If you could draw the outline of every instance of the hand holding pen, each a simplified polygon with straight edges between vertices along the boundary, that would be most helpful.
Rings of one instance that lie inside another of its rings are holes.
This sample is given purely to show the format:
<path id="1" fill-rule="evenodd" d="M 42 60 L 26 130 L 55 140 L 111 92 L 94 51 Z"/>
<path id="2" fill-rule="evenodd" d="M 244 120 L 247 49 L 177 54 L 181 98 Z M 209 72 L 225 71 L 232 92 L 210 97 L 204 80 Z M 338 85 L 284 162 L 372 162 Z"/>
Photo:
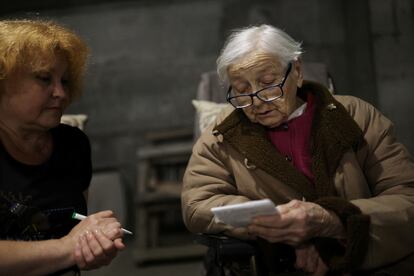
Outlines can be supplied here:
<path id="1" fill-rule="evenodd" d="M 72 214 L 72 218 L 78 220 L 83 220 L 87 218 L 86 216 L 75 212 Z M 120 229 L 126 234 L 132 235 L 134 234 L 130 231 L 123 228 Z"/>
<path id="2" fill-rule="evenodd" d="M 114 215 L 113 212 L 108 210 L 95 213 L 88 216 L 87 217 L 76 213 L 71 215 L 73 219 L 81 220 L 71 231 L 68 235 L 67 241 L 74 247 L 73 255 L 75 264 L 82 270 L 86 269 L 87 270 L 97 268 L 109 264 L 112 259 L 117 255 L 118 251 L 123 250 L 125 246 L 122 240 L 123 233 L 128 230 L 123 231 L 119 222 Z"/>

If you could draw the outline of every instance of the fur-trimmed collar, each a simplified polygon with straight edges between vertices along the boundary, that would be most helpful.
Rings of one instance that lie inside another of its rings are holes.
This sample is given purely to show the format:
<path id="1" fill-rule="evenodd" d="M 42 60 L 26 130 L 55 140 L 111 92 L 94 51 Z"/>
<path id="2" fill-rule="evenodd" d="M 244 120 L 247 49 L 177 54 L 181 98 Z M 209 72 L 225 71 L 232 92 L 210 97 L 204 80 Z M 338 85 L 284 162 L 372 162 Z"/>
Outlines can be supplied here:
<path id="1" fill-rule="evenodd" d="M 298 89 L 298 93 L 312 93 L 315 97 L 315 111 L 311 134 L 311 144 L 312 170 L 315 177 L 315 185 L 311 184 L 308 179 L 304 176 L 278 152 L 267 136 L 265 127 L 259 124 L 251 122 L 240 109 L 235 109 L 222 123 L 214 128 L 222 134 L 224 139 L 253 164 L 301 193 L 307 200 L 312 201 L 318 198 L 335 194 L 333 182 L 334 174 L 344 153 L 357 147 L 362 138 L 362 131 L 345 109 L 330 93 L 325 87 L 315 82 L 305 81 L 302 87 Z M 269 187 L 262 187 L 271 198 L 273 189 Z"/>

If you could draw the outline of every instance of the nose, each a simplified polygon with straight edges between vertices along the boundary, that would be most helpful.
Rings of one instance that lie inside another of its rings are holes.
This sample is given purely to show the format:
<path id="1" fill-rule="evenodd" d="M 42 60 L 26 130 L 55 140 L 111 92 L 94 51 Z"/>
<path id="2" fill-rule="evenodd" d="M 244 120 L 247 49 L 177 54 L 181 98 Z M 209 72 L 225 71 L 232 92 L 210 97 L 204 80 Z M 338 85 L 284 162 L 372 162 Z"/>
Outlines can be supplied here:
<path id="1" fill-rule="evenodd" d="M 262 101 L 256 96 L 252 96 L 252 105 L 256 107 L 261 105 L 264 102 Z M 252 83 L 249 85 L 251 85 L 252 91 L 257 91 L 261 88 L 256 85 Z"/>
<path id="2" fill-rule="evenodd" d="M 257 96 L 253 96 L 252 99 L 252 105 L 256 107 L 261 106 L 259 105 L 263 104 L 263 101 L 258 98 Z"/>
<path id="3" fill-rule="evenodd" d="M 53 87 L 53 91 L 52 96 L 55 98 L 59 98 L 66 99 L 68 96 L 67 92 L 63 85 L 60 81 L 56 81 Z"/>

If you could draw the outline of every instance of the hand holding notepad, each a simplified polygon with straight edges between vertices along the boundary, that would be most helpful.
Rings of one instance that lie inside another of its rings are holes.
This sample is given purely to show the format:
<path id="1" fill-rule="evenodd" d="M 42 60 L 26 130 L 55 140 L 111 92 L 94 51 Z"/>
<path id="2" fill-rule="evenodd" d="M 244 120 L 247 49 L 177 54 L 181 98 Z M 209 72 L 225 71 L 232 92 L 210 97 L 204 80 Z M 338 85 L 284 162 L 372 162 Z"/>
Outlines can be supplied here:
<path id="1" fill-rule="evenodd" d="M 215 220 L 235 227 L 247 227 L 251 223 L 253 218 L 258 216 L 265 215 L 271 215 L 277 213 L 276 207 L 272 201 L 268 199 L 261 200 L 250 201 L 243 203 L 229 205 L 211 208 L 211 210 L 215 216 Z"/>

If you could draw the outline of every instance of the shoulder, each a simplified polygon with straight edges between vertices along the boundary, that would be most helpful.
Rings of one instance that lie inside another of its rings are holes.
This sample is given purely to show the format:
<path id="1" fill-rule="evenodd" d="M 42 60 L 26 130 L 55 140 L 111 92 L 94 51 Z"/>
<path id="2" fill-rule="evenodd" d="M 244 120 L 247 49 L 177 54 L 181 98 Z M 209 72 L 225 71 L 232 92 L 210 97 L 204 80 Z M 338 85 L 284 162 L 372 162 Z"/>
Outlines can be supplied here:
<path id="1" fill-rule="evenodd" d="M 220 108 L 221 109 L 216 112 L 212 118 L 210 118 L 210 123 L 208 124 L 203 128 L 202 127 L 202 132 L 195 145 L 194 149 L 200 148 L 201 145 L 205 146 L 214 144 L 221 140 L 220 137 L 219 133 L 214 129 L 223 122 L 235 109 L 231 105 L 227 104 L 221 104 Z"/>
<path id="2" fill-rule="evenodd" d="M 360 126 L 363 131 L 370 127 L 385 128 L 391 127 L 392 123 L 383 113 L 371 104 L 359 98 L 354 96 L 342 95 L 335 95 L 334 97 L 338 102 L 342 104 L 350 115 L 356 122 Z"/>
<path id="3" fill-rule="evenodd" d="M 77 127 L 70 126 L 65 124 L 59 124 L 57 127 L 52 129 L 51 131 L 54 138 L 58 143 L 63 145 L 68 148 L 80 148 L 84 150 L 90 151 L 90 146 L 89 139 L 85 133 Z"/>
<path id="4" fill-rule="evenodd" d="M 380 145 L 391 144 L 395 144 L 396 140 L 396 135 L 394 129 L 394 124 L 376 108 L 371 104 L 363 100 L 353 96 L 335 96 L 336 99 L 343 105 L 350 115 L 358 125 L 362 131 L 365 143 L 367 149 L 373 152 Z"/>
<path id="5" fill-rule="evenodd" d="M 371 104 L 357 97 L 348 95 L 334 95 L 334 98 L 344 106 L 347 110 L 349 112 L 353 114 L 356 112 L 367 111 L 370 109 L 376 109 Z"/>
<path id="6" fill-rule="evenodd" d="M 88 138 L 86 134 L 81 130 L 77 127 L 70 126 L 65 124 L 59 124 L 57 127 L 52 129 L 52 133 L 60 138 L 69 139 L 75 139 L 84 140 L 88 140 Z"/>

